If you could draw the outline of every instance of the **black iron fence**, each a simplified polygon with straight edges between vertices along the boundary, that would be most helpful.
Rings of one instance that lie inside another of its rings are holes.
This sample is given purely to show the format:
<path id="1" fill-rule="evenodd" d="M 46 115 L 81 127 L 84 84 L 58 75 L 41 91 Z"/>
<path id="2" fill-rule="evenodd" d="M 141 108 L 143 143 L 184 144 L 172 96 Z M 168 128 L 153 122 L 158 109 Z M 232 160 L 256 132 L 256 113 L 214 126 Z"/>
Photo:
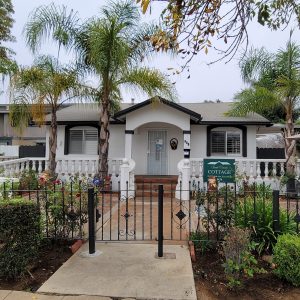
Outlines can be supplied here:
<path id="1" fill-rule="evenodd" d="M 226 184 L 222 186 L 210 188 L 200 188 L 200 185 L 191 183 L 189 190 L 185 191 L 180 188 L 176 190 L 176 184 L 163 184 L 163 222 L 160 226 L 165 240 L 219 241 L 223 239 L 230 226 L 238 226 L 256 231 L 257 236 L 274 236 L 279 232 L 294 232 L 299 233 L 299 224 L 300 220 L 299 209 L 300 196 L 296 192 L 280 194 L 264 184 L 257 184 L 238 186 L 234 184 Z M 111 183 L 101 187 L 95 186 L 95 206 L 97 210 L 96 241 L 115 241 L 154 240 L 158 239 L 159 220 L 158 183 L 147 183 L 134 190 L 121 190 L 113 191 Z M 68 183 L 58 180 L 54 182 L 41 184 L 34 188 L 20 188 L 18 183 L 3 183 L 0 187 L 0 200 L 17 197 L 21 197 L 37 203 L 41 209 L 43 234 L 46 238 L 65 239 L 86 238 L 88 233 L 88 184 L 80 180 L 72 181 Z M 190 200 L 184 200 L 184 195 L 188 195 Z"/>
<path id="2" fill-rule="evenodd" d="M 41 223 L 42 235 L 44 238 L 48 238 L 56 240 L 61 239 L 80 239 L 87 235 L 87 222 L 88 218 L 87 203 L 87 187 L 79 182 L 75 182 L 65 183 L 58 180 L 52 183 L 47 183 L 40 185 L 32 184 L 33 188 L 31 188 L 30 182 L 27 188 L 23 183 L 20 189 L 19 183 L 4 183 L 0 184 L 0 201 L 6 201 L 10 199 L 22 199 L 36 203 L 40 209 L 41 217 Z"/>

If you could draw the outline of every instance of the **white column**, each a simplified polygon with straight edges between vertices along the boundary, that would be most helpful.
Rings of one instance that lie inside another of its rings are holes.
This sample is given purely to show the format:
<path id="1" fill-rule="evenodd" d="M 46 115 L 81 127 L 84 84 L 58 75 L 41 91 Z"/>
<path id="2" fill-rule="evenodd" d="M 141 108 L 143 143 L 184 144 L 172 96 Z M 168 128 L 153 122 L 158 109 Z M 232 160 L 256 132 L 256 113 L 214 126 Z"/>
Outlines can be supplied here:
<path id="1" fill-rule="evenodd" d="M 184 159 L 183 163 L 182 172 L 182 187 L 181 196 L 181 200 L 187 201 L 189 200 L 190 186 L 189 187 L 191 169 L 190 166 L 190 160 L 188 159 Z"/>
<path id="2" fill-rule="evenodd" d="M 128 195 L 129 183 L 129 163 L 128 159 L 124 158 L 122 164 L 120 167 L 120 176 L 120 187 L 121 191 L 120 192 L 121 199 L 125 199 Z"/>
<path id="3" fill-rule="evenodd" d="M 125 158 L 130 159 L 132 158 L 132 140 L 134 132 L 133 130 L 125 130 Z"/>
<path id="4" fill-rule="evenodd" d="M 185 158 L 189 159 L 190 157 L 190 148 L 191 150 L 190 143 L 191 145 L 190 139 L 191 131 L 189 130 L 185 130 L 183 131 L 184 139 L 184 158 Z"/>

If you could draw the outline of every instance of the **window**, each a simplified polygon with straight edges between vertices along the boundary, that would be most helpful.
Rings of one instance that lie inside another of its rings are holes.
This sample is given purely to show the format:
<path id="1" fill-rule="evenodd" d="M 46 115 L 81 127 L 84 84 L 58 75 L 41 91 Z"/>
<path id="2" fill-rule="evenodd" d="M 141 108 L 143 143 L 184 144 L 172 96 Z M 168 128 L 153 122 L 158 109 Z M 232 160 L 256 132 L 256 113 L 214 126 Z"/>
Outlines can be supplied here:
<path id="1" fill-rule="evenodd" d="M 211 151 L 212 155 L 240 155 L 241 153 L 241 133 L 237 131 L 227 131 L 223 130 L 225 131 L 212 131 L 211 134 Z"/>
<path id="2" fill-rule="evenodd" d="M 98 146 L 98 130 L 95 128 L 81 128 L 75 127 L 71 129 L 70 128 L 69 141 L 69 154 L 78 154 L 97 155 L 98 151 L 97 152 Z"/>

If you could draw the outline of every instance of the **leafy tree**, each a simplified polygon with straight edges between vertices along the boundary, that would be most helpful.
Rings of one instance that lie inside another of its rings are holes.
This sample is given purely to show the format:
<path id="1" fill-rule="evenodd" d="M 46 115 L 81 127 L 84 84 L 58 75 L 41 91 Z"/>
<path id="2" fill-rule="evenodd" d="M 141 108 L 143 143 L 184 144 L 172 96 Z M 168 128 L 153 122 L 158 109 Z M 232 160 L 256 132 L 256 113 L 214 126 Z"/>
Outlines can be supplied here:
<path id="1" fill-rule="evenodd" d="M 223 41 L 226 46 L 224 51 L 218 49 L 222 55 L 222 58 L 227 57 L 232 58 L 241 44 L 246 39 L 248 45 L 247 27 L 251 20 L 255 20 L 262 25 L 268 26 L 273 29 L 285 28 L 292 20 L 296 19 L 297 24 L 300 25 L 300 5 L 299 0 L 251 0 L 247 1 L 241 0 L 207 0 L 203 1 L 197 0 L 168 0 L 165 8 L 162 13 L 162 29 L 150 39 L 156 49 L 165 50 L 172 48 L 177 50 L 186 60 L 185 67 L 194 56 L 201 51 L 207 52 L 212 45 L 219 45 L 219 40 Z M 147 12 L 150 3 L 159 0 L 135 0 L 141 5 L 143 12 Z"/>
<path id="2" fill-rule="evenodd" d="M 127 2 L 111 2 L 101 9 L 101 15 L 81 23 L 73 11 L 68 12 L 65 7 L 59 8 L 53 4 L 49 6 L 41 6 L 34 11 L 25 29 L 27 43 L 33 52 L 37 51 L 44 38 L 49 38 L 68 49 L 72 49 L 76 55 L 76 60 L 82 71 L 96 76 L 99 82 L 94 100 L 99 104 L 100 110 L 99 166 L 98 171 L 101 178 L 105 177 L 108 171 L 109 125 L 112 108 L 117 103 L 121 101 L 121 88 L 125 87 L 135 91 L 144 92 L 150 96 L 159 95 L 174 99 L 174 90 L 172 85 L 163 74 L 156 70 L 142 65 L 143 60 L 151 57 L 151 45 L 146 37 L 157 29 L 150 25 L 140 23 L 139 9 L 128 0 Z"/>
<path id="3" fill-rule="evenodd" d="M 20 130 L 27 126 L 32 117 L 34 121 L 40 124 L 44 122 L 44 118 L 49 109 L 51 113 L 49 144 L 49 170 L 54 176 L 56 167 L 57 130 L 57 112 L 65 102 L 69 101 L 75 98 L 77 100 L 83 97 L 89 97 L 91 94 L 91 90 L 80 82 L 78 70 L 72 66 L 68 65 L 60 65 L 56 59 L 50 56 L 40 56 L 35 61 L 32 66 L 20 68 L 11 76 L 11 101 L 12 105 L 10 111 L 10 118 L 14 126 Z"/>
<path id="4" fill-rule="evenodd" d="M 15 40 L 11 33 L 11 29 L 14 21 L 11 15 L 14 13 L 13 6 L 10 0 L 0 0 L 0 75 L 7 75 L 16 68 L 16 63 L 11 59 L 13 51 L 4 45 L 5 42 L 10 42 Z"/>
<path id="5" fill-rule="evenodd" d="M 300 47 L 294 43 L 290 39 L 285 48 L 277 51 L 277 53 L 269 53 L 264 49 L 252 49 L 246 57 L 241 60 L 240 64 L 243 80 L 251 86 L 243 90 L 235 96 L 236 101 L 228 114 L 238 116 L 244 115 L 250 112 L 255 112 L 260 113 L 268 109 L 273 109 L 279 106 L 283 108 L 285 116 L 285 125 L 284 138 L 294 135 L 295 112 L 300 98 Z M 287 165 L 287 173 L 294 174 L 295 169 L 295 158 L 296 144 L 295 140 L 285 139 L 285 149 Z"/>

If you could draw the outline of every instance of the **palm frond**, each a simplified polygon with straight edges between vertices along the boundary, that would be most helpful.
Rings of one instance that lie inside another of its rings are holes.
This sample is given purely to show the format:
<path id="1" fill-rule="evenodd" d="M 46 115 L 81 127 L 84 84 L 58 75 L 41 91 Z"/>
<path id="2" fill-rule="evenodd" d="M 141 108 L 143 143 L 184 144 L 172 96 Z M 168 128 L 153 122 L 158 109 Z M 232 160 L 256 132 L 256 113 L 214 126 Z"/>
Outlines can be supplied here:
<path id="1" fill-rule="evenodd" d="M 65 6 L 58 7 L 53 3 L 49 5 L 44 5 L 37 8 L 31 13 L 29 20 L 26 24 L 23 31 L 25 35 L 26 43 L 34 54 L 41 46 L 43 42 L 51 37 L 51 39 L 59 44 L 59 46 L 62 45 L 67 49 L 69 49 L 73 43 L 74 36 L 75 36 L 78 28 L 79 20 L 77 13 L 72 10 L 68 11 Z"/>
<path id="2" fill-rule="evenodd" d="M 263 87 L 257 87 L 251 88 L 246 89 L 235 95 L 236 102 L 233 103 L 230 110 L 225 115 L 232 116 L 245 116 L 252 112 L 261 113 L 267 108 L 271 109 L 278 106 L 281 103 L 279 98 L 273 93 L 267 89 Z"/>
<path id="3" fill-rule="evenodd" d="M 271 62 L 272 56 L 263 48 L 257 49 L 251 48 L 247 54 L 247 55 L 242 58 L 240 62 L 240 65 L 241 73 L 243 81 L 250 84 L 260 79 L 261 74 L 268 72 L 271 66 Z"/>
<path id="4" fill-rule="evenodd" d="M 159 71 L 155 69 L 152 69 L 145 67 L 141 68 L 135 68 L 129 71 L 123 75 L 119 82 L 122 86 L 128 87 L 132 90 L 137 93 L 141 92 L 146 94 L 151 97 L 158 96 L 164 97 L 171 101 L 173 101 L 177 99 L 176 91 L 172 83 Z"/>

